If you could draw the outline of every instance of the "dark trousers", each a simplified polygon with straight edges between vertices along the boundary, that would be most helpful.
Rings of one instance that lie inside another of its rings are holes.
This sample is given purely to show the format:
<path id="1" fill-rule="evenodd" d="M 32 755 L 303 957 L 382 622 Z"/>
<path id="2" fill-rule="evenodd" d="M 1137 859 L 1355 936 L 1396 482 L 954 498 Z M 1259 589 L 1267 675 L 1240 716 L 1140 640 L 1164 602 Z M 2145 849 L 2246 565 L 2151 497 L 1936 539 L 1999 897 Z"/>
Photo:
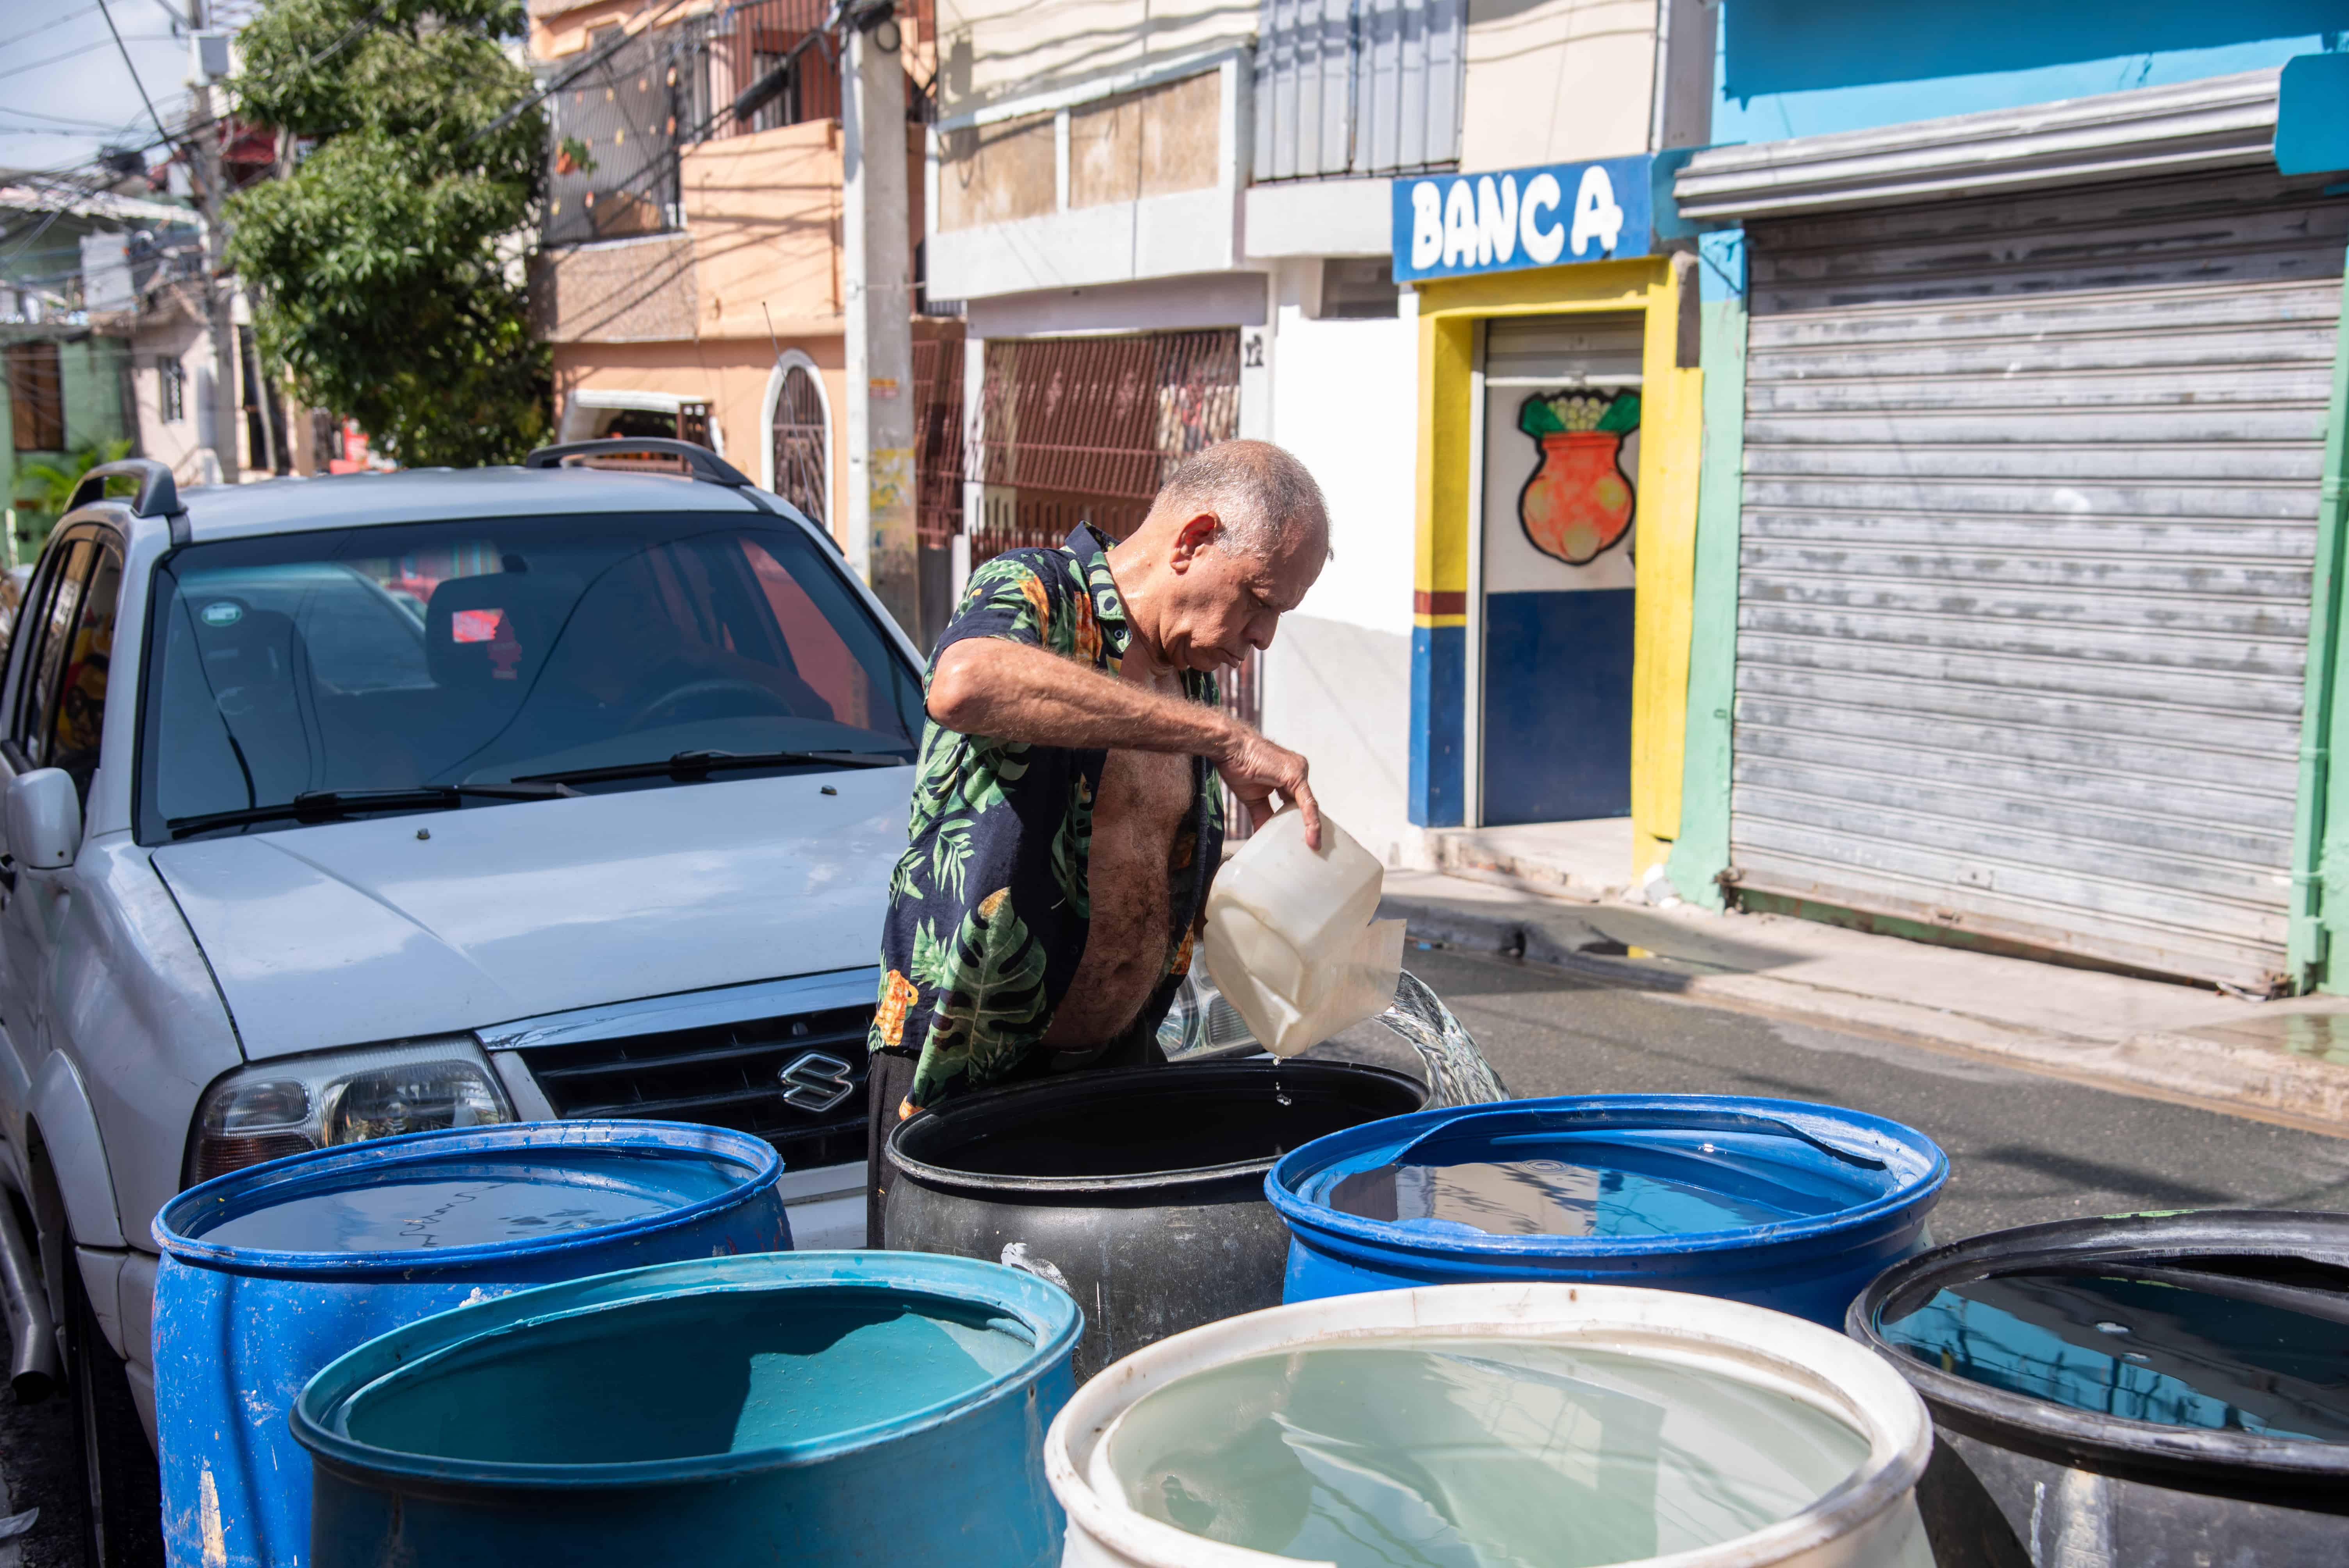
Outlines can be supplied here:
<path id="1" fill-rule="evenodd" d="M 893 1172 L 885 1153 L 887 1138 L 899 1122 L 898 1109 L 912 1087 L 918 1057 L 915 1052 L 885 1049 L 872 1055 L 868 1075 L 867 1247 L 885 1247 L 885 1212 Z M 1157 1019 L 1145 1008 L 1144 1016 L 1104 1046 L 1067 1050 L 1037 1049 L 993 1088 L 1008 1087 L 1071 1072 L 1164 1066 L 1167 1060 L 1156 1043 Z"/>

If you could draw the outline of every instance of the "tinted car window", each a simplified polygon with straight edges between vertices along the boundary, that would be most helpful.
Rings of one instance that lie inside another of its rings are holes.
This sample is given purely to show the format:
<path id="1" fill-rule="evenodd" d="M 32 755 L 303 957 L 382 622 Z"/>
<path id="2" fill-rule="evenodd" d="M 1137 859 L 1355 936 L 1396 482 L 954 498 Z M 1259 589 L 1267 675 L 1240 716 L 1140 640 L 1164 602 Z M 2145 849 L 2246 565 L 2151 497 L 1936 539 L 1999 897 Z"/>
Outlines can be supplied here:
<path id="1" fill-rule="evenodd" d="M 101 548 L 81 598 L 69 637 L 64 645 L 64 665 L 59 690 L 52 709 L 47 755 L 47 762 L 68 772 L 86 805 L 92 775 L 98 767 L 122 573 L 121 556 L 111 548 Z"/>
<path id="2" fill-rule="evenodd" d="M 82 587 L 96 545 L 87 538 L 71 542 L 38 610 L 37 641 L 31 650 L 26 679 L 13 735 L 34 767 L 47 766 L 51 721 L 79 606 Z"/>
<path id="3" fill-rule="evenodd" d="M 922 717 L 918 677 L 819 545 L 784 520 L 688 514 L 523 519 L 326 531 L 185 547 L 158 567 L 139 809 L 142 841 L 169 838 L 174 820 L 288 802 L 303 793 L 512 781 L 521 777 L 664 760 L 681 751 L 846 751 L 912 755 Z M 586 789 L 670 787 L 667 778 L 581 784 Z"/>

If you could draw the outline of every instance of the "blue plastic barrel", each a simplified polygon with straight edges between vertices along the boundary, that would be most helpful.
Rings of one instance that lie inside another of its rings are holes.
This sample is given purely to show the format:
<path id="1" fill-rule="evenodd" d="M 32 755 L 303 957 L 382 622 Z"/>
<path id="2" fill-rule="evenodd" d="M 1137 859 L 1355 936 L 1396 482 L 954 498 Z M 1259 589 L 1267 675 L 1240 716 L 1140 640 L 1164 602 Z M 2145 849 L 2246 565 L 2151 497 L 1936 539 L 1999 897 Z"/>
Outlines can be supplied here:
<path id="1" fill-rule="evenodd" d="M 957 1568 L 1038 1568 L 1061 1562 L 1063 1517 L 1049 1489 L 1040 1451 L 1045 1430 L 1074 1391 L 1071 1358 L 1083 1317 L 1066 1293 L 1025 1272 L 978 1260 L 913 1253 L 831 1252 L 660 1265 L 553 1285 L 444 1313 L 374 1340 L 325 1367 L 301 1394 L 291 1429 L 313 1458 L 313 1568 L 411 1563 L 452 1568 L 564 1563 L 953 1564 Z"/>
<path id="2" fill-rule="evenodd" d="M 1949 1174 L 1947 1157 L 1921 1133 L 1886 1119 L 1821 1104 L 1738 1097 L 1619 1095 L 1563 1098 L 1428 1110 L 1334 1133 L 1292 1150 L 1267 1176 L 1267 1193 L 1292 1233 L 1283 1297 L 1290 1303 L 1369 1291 L 1475 1281 L 1585 1282 L 1682 1290 L 1775 1308 L 1831 1326 L 1877 1272 L 1930 1245 L 1924 1225 Z"/>
<path id="3" fill-rule="evenodd" d="M 291 1568 L 306 1561 L 310 1534 L 308 1460 L 288 1429 L 288 1415 L 305 1383 L 327 1362 L 383 1333 L 461 1303 L 639 1264 L 790 1249 L 789 1225 L 776 1191 L 781 1161 L 763 1140 L 721 1129 L 666 1122 L 578 1120 L 440 1130 L 296 1155 L 222 1176 L 183 1191 L 156 1216 L 155 1396 L 167 1551 L 175 1568 Z"/>

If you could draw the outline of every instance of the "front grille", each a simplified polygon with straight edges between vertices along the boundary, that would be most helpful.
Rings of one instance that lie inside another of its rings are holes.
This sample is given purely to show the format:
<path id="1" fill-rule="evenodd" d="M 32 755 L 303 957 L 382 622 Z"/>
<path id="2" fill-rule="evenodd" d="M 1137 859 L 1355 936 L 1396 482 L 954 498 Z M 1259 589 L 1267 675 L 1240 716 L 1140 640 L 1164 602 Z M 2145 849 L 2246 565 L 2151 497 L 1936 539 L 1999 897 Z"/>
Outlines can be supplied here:
<path id="1" fill-rule="evenodd" d="M 862 1161 L 865 1154 L 868 1004 L 805 1014 L 525 1050 L 523 1059 L 559 1118 L 614 1118 L 667 1119 L 710 1124 L 757 1134 L 775 1145 L 791 1171 Z M 826 1105 L 844 1084 L 848 1091 Z"/>

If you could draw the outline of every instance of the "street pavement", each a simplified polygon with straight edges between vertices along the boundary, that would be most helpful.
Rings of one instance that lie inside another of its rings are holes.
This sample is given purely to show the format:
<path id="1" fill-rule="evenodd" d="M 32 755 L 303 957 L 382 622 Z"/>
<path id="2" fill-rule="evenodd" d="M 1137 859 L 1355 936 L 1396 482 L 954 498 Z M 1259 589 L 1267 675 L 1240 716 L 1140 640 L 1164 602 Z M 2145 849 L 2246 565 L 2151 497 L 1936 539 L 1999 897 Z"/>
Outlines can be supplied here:
<path id="1" fill-rule="evenodd" d="M 1838 1104 L 1899 1120 L 1931 1136 L 1951 1158 L 1954 1174 L 1931 1224 L 1941 1242 L 1992 1229 L 2082 1216 L 2193 1207 L 2349 1209 L 2349 1140 L 2036 1075 L 1994 1060 L 1580 979 L 1537 965 L 1439 949 L 1413 948 L 1404 962 L 1448 1002 L 1516 1096 L 1619 1092 L 1731 1093 L 1799 1099 Z"/>
<path id="2" fill-rule="evenodd" d="M 1537 965 L 1438 948 L 1413 948 L 1405 963 L 1447 1001 L 1516 1096 L 1643 1091 L 1749 1094 L 1832 1102 L 1900 1120 L 1932 1136 L 1951 1156 L 1954 1174 L 1932 1222 L 1939 1240 L 2047 1220 L 2155 1209 L 2220 1206 L 2349 1209 L 2349 1140 L 2032 1074 L 1996 1060 L 1578 977 Z M 64 1397 L 22 1409 L 0 1394 L 0 1470 L 8 1512 L 39 1505 L 42 1516 L 22 1544 L 25 1568 L 67 1568 L 78 1560 L 78 1471 L 70 1411 Z M 1323 1047 L 1328 1054 L 1371 1054 L 1402 1066 L 1408 1056 L 1391 1037 L 1372 1053 Z M 12 1547 L 0 1545 L 0 1568 L 15 1568 Z"/>

